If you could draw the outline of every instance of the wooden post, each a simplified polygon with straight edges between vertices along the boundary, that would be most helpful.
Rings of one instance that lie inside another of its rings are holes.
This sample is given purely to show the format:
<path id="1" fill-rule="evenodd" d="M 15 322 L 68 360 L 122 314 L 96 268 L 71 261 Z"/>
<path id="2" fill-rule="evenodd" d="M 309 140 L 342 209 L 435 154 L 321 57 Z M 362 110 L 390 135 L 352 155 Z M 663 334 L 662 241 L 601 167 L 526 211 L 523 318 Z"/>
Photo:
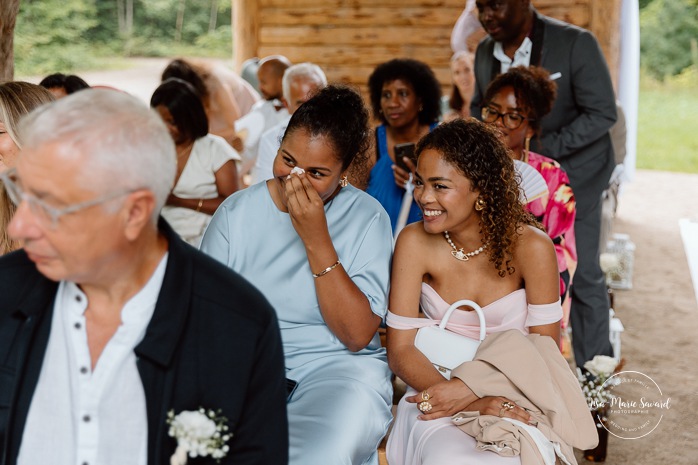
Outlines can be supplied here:
<path id="1" fill-rule="evenodd" d="M 619 53 L 620 45 L 620 26 L 621 0 L 590 0 L 589 4 L 590 12 L 590 25 L 589 29 L 594 33 L 604 53 L 610 72 L 614 86 L 617 92 L 617 83 L 620 59 Z"/>
<path id="2" fill-rule="evenodd" d="M 243 62 L 247 59 L 257 56 L 259 43 L 259 13 L 258 0 L 232 0 L 233 47 L 233 60 L 235 69 L 239 74 Z"/>

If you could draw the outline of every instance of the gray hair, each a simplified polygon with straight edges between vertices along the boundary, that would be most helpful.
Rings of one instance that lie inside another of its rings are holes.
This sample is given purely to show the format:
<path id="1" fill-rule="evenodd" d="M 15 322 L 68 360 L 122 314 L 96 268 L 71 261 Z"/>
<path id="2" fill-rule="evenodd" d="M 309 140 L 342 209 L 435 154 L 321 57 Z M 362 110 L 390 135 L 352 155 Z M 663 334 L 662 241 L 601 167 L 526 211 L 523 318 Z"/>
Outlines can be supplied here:
<path id="1" fill-rule="evenodd" d="M 302 78 L 306 78 L 320 84 L 320 87 L 326 87 L 328 83 L 325 74 L 318 65 L 309 62 L 305 62 L 288 67 L 284 73 L 282 81 L 282 90 L 284 99 L 290 103 L 290 91 L 291 83 Z"/>
<path id="2" fill-rule="evenodd" d="M 116 90 L 86 89 L 47 105 L 31 113 L 20 121 L 19 130 L 26 151 L 46 145 L 60 142 L 84 157 L 81 172 L 84 187 L 100 193 L 108 193 L 116 190 L 147 189 L 154 194 L 157 203 L 151 219 L 155 222 L 173 186 L 176 172 L 176 157 L 174 143 L 160 117 L 144 103 L 129 95 Z"/>

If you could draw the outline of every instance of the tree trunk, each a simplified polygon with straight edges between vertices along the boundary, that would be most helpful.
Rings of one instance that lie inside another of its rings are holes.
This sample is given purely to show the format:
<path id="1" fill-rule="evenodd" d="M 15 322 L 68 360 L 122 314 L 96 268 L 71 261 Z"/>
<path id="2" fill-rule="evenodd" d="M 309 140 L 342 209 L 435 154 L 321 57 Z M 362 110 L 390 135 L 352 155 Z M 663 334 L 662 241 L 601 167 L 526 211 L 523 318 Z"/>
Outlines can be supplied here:
<path id="1" fill-rule="evenodd" d="M 0 82 L 13 80 L 14 76 L 14 30 L 19 7 L 19 0 L 0 0 L 0 29 Z"/>
<path id="2" fill-rule="evenodd" d="M 183 21 L 185 9 L 185 4 L 186 0 L 179 0 L 176 22 L 175 40 L 178 44 L 181 40 L 183 25 Z"/>
<path id="3" fill-rule="evenodd" d="M 125 7 L 124 0 L 116 0 L 117 5 L 117 9 L 118 29 L 120 34 L 125 34 L 126 29 L 125 22 Z"/>
<path id="4" fill-rule="evenodd" d="M 217 0 L 211 0 L 211 4 L 210 17 L 208 32 L 212 34 L 215 30 L 217 25 L 218 1 Z"/>
<path id="5" fill-rule="evenodd" d="M 133 0 L 126 0 L 125 21 L 125 28 L 126 34 L 130 36 L 133 31 L 133 22 L 134 4 Z"/>

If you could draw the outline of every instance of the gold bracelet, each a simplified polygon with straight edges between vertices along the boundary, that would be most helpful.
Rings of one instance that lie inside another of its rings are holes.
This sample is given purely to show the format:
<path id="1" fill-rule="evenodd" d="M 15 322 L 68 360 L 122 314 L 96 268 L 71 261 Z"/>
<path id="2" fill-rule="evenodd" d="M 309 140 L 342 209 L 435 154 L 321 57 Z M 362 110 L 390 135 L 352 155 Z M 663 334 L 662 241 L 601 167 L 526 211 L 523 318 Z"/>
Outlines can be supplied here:
<path id="1" fill-rule="evenodd" d="M 203 204 L 204 200 L 205 199 L 201 198 L 198 203 L 196 210 L 194 211 L 199 212 L 200 212 L 201 209 Z"/>
<path id="2" fill-rule="evenodd" d="M 334 264 L 330 266 L 318 273 L 316 273 L 312 274 L 313 278 L 318 278 L 322 276 L 323 276 L 331 271 L 339 265 L 340 265 L 340 261 L 338 259 Z"/>

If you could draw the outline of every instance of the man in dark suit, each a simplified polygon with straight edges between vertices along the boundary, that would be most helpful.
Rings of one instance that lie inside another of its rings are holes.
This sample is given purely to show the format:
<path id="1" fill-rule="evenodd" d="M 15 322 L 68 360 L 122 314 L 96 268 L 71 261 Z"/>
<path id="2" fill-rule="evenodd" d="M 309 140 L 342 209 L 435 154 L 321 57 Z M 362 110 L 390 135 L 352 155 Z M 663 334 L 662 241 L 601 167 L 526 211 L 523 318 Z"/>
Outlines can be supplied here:
<path id="1" fill-rule="evenodd" d="M 179 443 L 169 435 L 168 412 L 212 410 L 224 418 L 227 440 L 217 440 L 223 464 L 287 464 L 288 438 L 283 352 L 274 310 L 262 295 L 240 276 L 184 243 L 158 214 L 174 182 L 176 167 L 175 148 L 164 124 L 155 113 L 128 95 L 108 90 L 85 90 L 35 111 L 22 122 L 23 152 L 15 169 L 2 174 L 6 191 L 19 207 L 7 231 L 23 244 L 23 249 L 0 258 L 0 464 L 120 464 L 158 465 L 169 463 Z M 189 427 L 204 440 L 216 437 L 209 421 L 203 417 Z M 215 459 L 200 452 L 190 463 L 213 464 Z"/>
<path id="2" fill-rule="evenodd" d="M 510 66 L 537 65 L 547 69 L 557 84 L 557 98 L 551 113 L 542 120 L 542 136 L 532 147 L 536 151 L 558 161 L 568 174 L 577 203 L 575 227 L 577 251 L 579 259 L 571 290 L 572 302 L 570 319 L 573 332 L 573 345 L 576 362 L 580 366 L 596 354 L 611 355 L 612 349 L 609 340 L 609 305 L 604 278 L 599 263 L 599 244 L 601 217 L 601 196 L 608 183 L 615 164 L 609 130 L 616 120 L 615 97 L 608 68 L 597 41 L 589 31 L 540 15 L 532 6 L 530 0 L 477 0 L 476 5 L 480 21 L 488 35 L 478 46 L 475 60 L 476 85 L 470 113 L 478 116 L 487 85 L 499 72 L 506 72 Z"/>

